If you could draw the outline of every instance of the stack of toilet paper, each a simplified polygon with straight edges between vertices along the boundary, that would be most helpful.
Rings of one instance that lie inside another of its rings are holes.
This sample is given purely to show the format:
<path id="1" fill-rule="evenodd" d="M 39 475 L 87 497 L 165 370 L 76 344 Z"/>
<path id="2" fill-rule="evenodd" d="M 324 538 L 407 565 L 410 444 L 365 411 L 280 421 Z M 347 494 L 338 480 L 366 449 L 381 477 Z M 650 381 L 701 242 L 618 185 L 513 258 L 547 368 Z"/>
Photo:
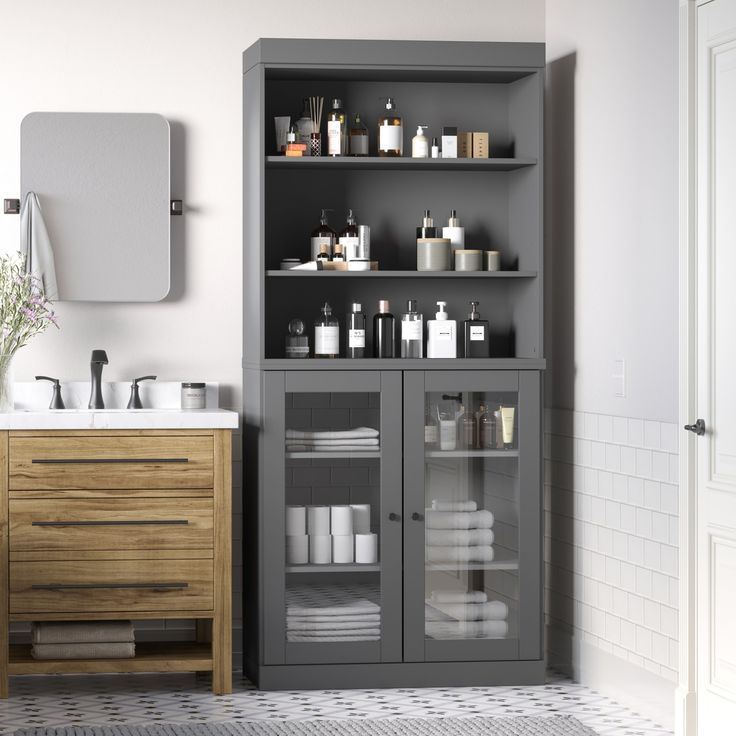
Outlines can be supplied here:
<path id="1" fill-rule="evenodd" d="M 378 556 L 378 536 L 370 531 L 371 508 L 369 504 L 353 504 L 349 505 L 319 506 L 286 506 L 286 564 L 375 564 Z"/>

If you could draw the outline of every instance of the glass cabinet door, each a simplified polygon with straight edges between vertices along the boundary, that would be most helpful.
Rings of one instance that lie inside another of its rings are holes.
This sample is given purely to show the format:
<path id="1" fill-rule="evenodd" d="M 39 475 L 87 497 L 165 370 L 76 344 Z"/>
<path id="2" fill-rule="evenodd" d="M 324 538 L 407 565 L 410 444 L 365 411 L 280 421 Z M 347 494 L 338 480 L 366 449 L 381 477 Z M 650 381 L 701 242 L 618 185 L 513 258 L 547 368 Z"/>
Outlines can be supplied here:
<path id="1" fill-rule="evenodd" d="M 541 507 L 539 377 L 537 372 L 477 371 L 406 373 L 405 384 L 405 660 L 417 661 L 513 660 L 539 658 L 541 640 L 540 549 Z"/>
<path id="2" fill-rule="evenodd" d="M 266 664 L 391 662 L 401 660 L 401 378 L 399 372 L 288 371 L 267 373 L 265 390 L 266 419 L 264 445 L 266 475 L 263 528 L 269 532 L 260 545 L 267 562 L 263 585 L 265 605 L 263 627 Z"/>

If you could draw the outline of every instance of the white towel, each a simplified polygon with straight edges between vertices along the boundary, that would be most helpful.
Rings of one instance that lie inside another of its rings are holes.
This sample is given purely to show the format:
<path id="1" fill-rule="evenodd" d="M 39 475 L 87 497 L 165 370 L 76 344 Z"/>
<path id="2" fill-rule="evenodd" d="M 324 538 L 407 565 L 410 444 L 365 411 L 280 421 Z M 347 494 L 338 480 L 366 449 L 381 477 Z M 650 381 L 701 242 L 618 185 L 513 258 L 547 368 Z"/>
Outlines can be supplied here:
<path id="1" fill-rule="evenodd" d="M 294 444 L 314 446 L 322 446 L 337 447 L 345 445 L 354 445 L 379 446 L 379 439 L 375 437 L 373 438 L 355 438 L 333 439 L 299 439 L 287 440 L 286 445 Z"/>
<path id="2" fill-rule="evenodd" d="M 287 611 L 287 616 L 302 616 L 319 615 L 324 616 L 333 615 L 337 616 L 351 613 L 354 614 L 376 614 L 380 613 L 380 607 L 366 599 L 357 599 L 344 605 L 319 607 L 308 607 L 296 605 L 288 606 Z"/>
<path id="3" fill-rule="evenodd" d="M 482 603 L 447 603 L 431 602 L 430 606 L 443 614 L 459 621 L 476 621 L 505 620 L 508 615 L 508 606 L 502 601 L 495 600 Z"/>
<path id="4" fill-rule="evenodd" d="M 508 633 L 508 625 L 506 621 L 500 620 L 487 620 L 489 621 L 452 622 L 436 621 L 438 622 L 429 621 L 425 623 L 425 633 L 433 639 L 461 639 L 484 638 L 505 638 Z"/>
<path id="5" fill-rule="evenodd" d="M 20 221 L 20 242 L 21 250 L 26 259 L 26 271 L 38 278 L 43 288 L 46 298 L 53 301 L 58 299 L 58 289 L 57 285 L 53 250 L 46 226 L 42 216 L 40 203 L 37 196 L 34 192 L 28 192 L 21 208 Z"/>
<path id="6" fill-rule="evenodd" d="M 450 502 L 438 500 L 432 500 L 432 509 L 439 511 L 477 511 L 477 503 L 474 501 L 468 501 Z"/>
<path id="7" fill-rule="evenodd" d="M 459 529 L 492 528 L 494 521 L 493 513 L 487 510 L 483 510 L 472 512 L 445 512 L 428 509 L 426 512 L 426 527 L 434 529 Z"/>
<path id="8" fill-rule="evenodd" d="M 432 562 L 492 562 L 494 558 L 494 551 L 492 546 L 426 546 L 426 559 Z"/>
<path id="9" fill-rule="evenodd" d="M 380 623 L 380 613 L 373 614 L 341 615 L 293 615 L 287 610 L 287 627 L 292 623 L 312 624 L 312 625 L 345 623 L 351 625 L 375 624 Z"/>
<path id="10" fill-rule="evenodd" d="M 369 427 L 359 427 L 354 429 L 338 431 L 305 431 L 289 429 L 286 430 L 286 439 L 323 439 L 327 440 L 334 439 L 374 438 L 379 436 L 379 431 Z"/>
<path id="11" fill-rule="evenodd" d="M 465 592 L 438 590 L 431 593 L 431 601 L 442 603 L 482 603 L 487 602 L 487 593 L 480 591 L 471 591 Z"/>
<path id="12" fill-rule="evenodd" d="M 287 617 L 286 622 L 286 628 L 289 630 L 306 632 L 311 631 L 316 632 L 335 631 L 339 630 L 348 635 L 350 630 L 369 628 L 373 628 L 380 625 L 380 616 L 376 615 L 374 616 L 367 616 L 360 618 L 356 617 L 355 621 L 339 621 L 335 619 L 343 617 L 333 617 L 328 621 L 314 621 L 298 617 Z"/>
<path id="13" fill-rule="evenodd" d="M 321 640 L 328 636 L 345 637 L 380 637 L 380 628 L 376 627 L 370 627 L 361 629 L 347 630 L 334 629 L 321 631 L 310 631 L 287 629 L 287 634 L 293 634 L 308 640 L 314 639 Z"/>
<path id="14" fill-rule="evenodd" d="M 361 445 L 320 446 L 297 444 L 287 444 L 286 448 L 288 452 L 372 452 L 378 450 L 378 447 L 368 447 Z"/>
<path id="15" fill-rule="evenodd" d="M 329 642 L 346 642 L 369 641 L 380 641 L 380 635 L 368 636 L 339 636 L 335 635 L 315 636 L 304 636 L 300 634 L 287 633 L 287 641 L 294 642 L 306 642 L 310 643 Z"/>
<path id="16" fill-rule="evenodd" d="M 426 529 L 426 544 L 433 546 L 460 546 L 493 545 L 495 537 L 493 529 L 452 529 L 448 530 Z"/>

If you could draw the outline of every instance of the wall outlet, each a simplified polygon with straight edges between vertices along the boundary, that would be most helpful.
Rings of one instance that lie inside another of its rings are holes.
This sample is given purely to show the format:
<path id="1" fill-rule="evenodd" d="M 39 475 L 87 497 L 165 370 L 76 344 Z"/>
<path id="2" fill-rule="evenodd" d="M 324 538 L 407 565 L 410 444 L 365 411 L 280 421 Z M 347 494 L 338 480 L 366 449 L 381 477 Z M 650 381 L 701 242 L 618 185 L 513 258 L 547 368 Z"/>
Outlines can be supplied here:
<path id="1" fill-rule="evenodd" d="M 612 376 L 614 388 L 614 396 L 618 398 L 626 398 L 626 361 L 623 359 L 616 359 L 614 362 Z"/>

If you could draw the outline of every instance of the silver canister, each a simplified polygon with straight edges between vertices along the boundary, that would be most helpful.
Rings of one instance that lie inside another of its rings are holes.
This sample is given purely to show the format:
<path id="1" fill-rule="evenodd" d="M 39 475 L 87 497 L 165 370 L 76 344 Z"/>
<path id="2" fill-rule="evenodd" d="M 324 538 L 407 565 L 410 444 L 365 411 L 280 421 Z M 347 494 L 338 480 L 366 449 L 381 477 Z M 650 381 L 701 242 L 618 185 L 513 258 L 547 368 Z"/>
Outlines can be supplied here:
<path id="1" fill-rule="evenodd" d="M 181 387 L 181 409 L 187 410 L 196 409 L 202 409 L 206 408 L 206 384 L 203 382 L 182 382 Z"/>
<path id="2" fill-rule="evenodd" d="M 370 260 L 370 226 L 364 225 L 358 225 L 358 244 L 355 256 L 356 259 Z"/>
<path id="3" fill-rule="evenodd" d="M 481 271 L 483 263 L 481 250 L 458 249 L 454 251 L 455 259 L 455 271 Z"/>

